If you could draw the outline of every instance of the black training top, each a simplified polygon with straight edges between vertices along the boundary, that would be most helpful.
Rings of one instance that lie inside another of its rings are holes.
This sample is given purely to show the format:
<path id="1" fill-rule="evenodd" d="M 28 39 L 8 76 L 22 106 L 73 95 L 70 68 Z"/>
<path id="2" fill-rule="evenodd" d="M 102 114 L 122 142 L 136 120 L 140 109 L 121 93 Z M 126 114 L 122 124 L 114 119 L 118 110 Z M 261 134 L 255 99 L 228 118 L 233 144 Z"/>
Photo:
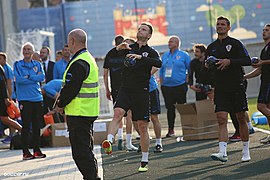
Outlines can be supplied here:
<path id="1" fill-rule="evenodd" d="M 6 78 L 4 70 L 0 64 L 0 98 L 3 99 L 8 97 L 6 83 Z"/>
<path id="2" fill-rule="evenodd" d="M 209 71 L 211 70 L 205 67 L 205 63 L 204 61 L 200 62 L 198 59 L 194 58 L 191 62 L 190 64 L 189 77 L 189 85 L 193 85 L 194 84 L 193 79 L 194 72 L 195 74 L 196 83 L 201 83 L 207 85 L 213 85 L 213 72 Z"/>
<path id="3" fill-rule="evenodd" d="M 262 70 L 261 75 L 261 81 L 266 82 L 270 82 L 270 64 L 265 64 L 267 65 L 262 65 L 262 69 L 260 70 Z M 260 59 L 263 60 L 270 60 L 270 41 L 262 50 L 260 55 Z"/>
<path id="4" fill-rule="evenodd" d="M 251 64 L 251 60 L 247 51 L 242 43 L 238 40 L 229 36 L 222 40 L 218 39 L 212 43 L 207 47 L 207 53 L 206 51 L 207 56 L 214 56 L 219 59 L 230 59 L 230 65 L 223 70 L 214 70 L 214 84 L 216 90 L 225 92 L 229 92 L 236 91 L 243 86 L 243 77 L 242 66 L 252 65 Z"/>
<path id="5" fill-rule="evenodd" d="M 104 65 L 103 63 L 103 68 L 108 69 L 109 69 L 110 76 L 111 88 L 113 90 L 117 90 L 120 88 L 122 80 L 122 73 L 124 66 L 124 61 L 125 55 L 124 55 L 118 51 L 117 52 L 116 48 L 112 48 L 107 54 L 105 58 Z"/>
<path id="6" fill-rule="evenodd" d="M 153 66 L 159 68 L 162 66 L 162 61 L 161 61 L 159 53 L 153 48 L 148 46 L 149 45 L 142 46 L 140 49 L 138 43 L 137 43 L 130 45 L 130 46 L 132 50 L 121 50 L 120 52 L 125 55 L 130 54 L 135 54 L 142 55 L 142 59 L 138 60 L 136 60 L 136 64 L 134 66 L 130 67 L 125 67 L 123 71 L 123 78 L 122 87 L 131 89 L 136 90 L 149 90 L 149 80 L 151 76 L 151 70 Z"/>

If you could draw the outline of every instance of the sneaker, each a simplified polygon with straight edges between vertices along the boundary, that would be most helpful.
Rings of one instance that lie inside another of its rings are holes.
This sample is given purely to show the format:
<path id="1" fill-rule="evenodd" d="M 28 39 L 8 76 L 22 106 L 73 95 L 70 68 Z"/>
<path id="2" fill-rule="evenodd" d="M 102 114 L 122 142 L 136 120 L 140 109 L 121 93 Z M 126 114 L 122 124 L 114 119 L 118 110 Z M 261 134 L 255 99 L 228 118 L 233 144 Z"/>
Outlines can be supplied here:
<path id="1" fill-rule="evenodd" d="M 228 161 L 228 157 L 223 155 L 222 153 L 214 153 L 216 154 L 211 154 L 211 158 L 216 161 L 227 162 Z"/>
<path id="2" fill-rule="evenodd" d="M 175 136 L 174 130 L 169 130 L 167 134 L 166 133 L 166 137 L 171 137 Z"/>
<path id="3" fill-rule="evenodd" d="M 148 170 L 148 162 L 141 162 L 141 165 L 138 170 L 140 172 L 147 172 Z"/>
<path id="4" fill-rule="evenodd" d="M 270 135 L 268 135 L 268 136 L 260 140 L 260 143 L 269 143 L 270 141 Z"/>
<path id="5" fill-rule="evenodd" d="M 139 134 L 136 138 L 136 140 L 140 140 L 140 136 Z"/>
<path id="6" fill-rule="evenodd" d="M 235 134 L 233 135 L 230 137 L 229 136 L 229 141 L 233 142 L 237 142 L 241 141 L 241 139 L 240 135 Z"/>
<path id="7" fill-rule="evenodd" d="M 243 151 L 242 156 L 242 160 L 241 158 L 242 162 L 249 162 L 251 159 L 249 151 L 244 153 Z"/>
<path id="8" fill-rule="evenodd" d="M 255 131 L 252 127 L 250 130 L 249 128 L 249 133 L 250 135 L 255 133 Z"/>
<path id="9" fill-rule="evenodd" d="M 118 150 L 123 150 L 123 140 L 122 139 L 118 139 Z"/>
<path id="10" fill-rule="evenodd" d="M 0 142 L 2 142 L 2 143 L 6 144 L 10 144 L 11 140 L 11 138 L 12 137 L 8 136 Z"/>
<path id="11" fill-rule="evenodd" d="M 106 154 L 112 154 L 112 145 L 110 141 L 106 140 L 104 140 L 102 144 L 102 148 L 103 148 Z"/>
<path id="12" fill-rule="evenodd" d="M 163 147 L 162 146 L 158 144 L 159 145 L 156 145 L 154 152 L 155 153 L 161 153 L 163 151 Z"/>
<path id="13" fill-rule="evenodd" d="M 23 156 L 23 160 L 30 160 L 35 158 L 35 156 L 34 156 L 30 153 L 24 153 Z"/>
<path id="14" fill-rule="evenodd" d="M 126 148 L 126 150 L 131 151 L 138 151 L 138 148 L 131 144 L 132 145 L 127 145 Z"/>
<path id="15" fill-rule="evenodd" d="M 141 146 L 139 145 L 137 152 L 138 153 L 142 152 L 141 151 Z"/>
<path id="16" fill-rule="evenodd" d="M 44 154 L 41 152 L 34 152 L 34 157 L 37 158 L 46 158 L 46 154 Z"/>

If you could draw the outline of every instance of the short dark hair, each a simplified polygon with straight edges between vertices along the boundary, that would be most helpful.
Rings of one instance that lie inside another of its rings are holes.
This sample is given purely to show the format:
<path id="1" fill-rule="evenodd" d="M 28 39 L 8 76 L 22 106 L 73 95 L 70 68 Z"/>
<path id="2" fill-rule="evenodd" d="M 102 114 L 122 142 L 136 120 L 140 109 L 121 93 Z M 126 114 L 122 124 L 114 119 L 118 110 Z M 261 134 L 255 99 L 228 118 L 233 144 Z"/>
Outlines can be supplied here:
<path id="1" fill-rule="evenodd" d="M 230 26 L 230 21 L 227 17 L 221 16 L 220 15 L 217 19 L 217 21 L 220 20 L 225 20 L 226 21 L 228 26 Z"/>
<path id="2" fill-rule="evenodd" d="M 65 44 L 63 47 L 63 49 L 67 47 L 68 49 L 68 44 Z"/>
<path id="3" fill-rule="evenodd" d="M 46 49 L 49 55 L 51 52 L 51 51 L 49 47 L 48 46 L 44 46 L 40 49 Z"/>
<path id="4" fill-rule="evenodd" d="M 124 41 L 124 37 L 121 35 L 117 35 L 117 37 L 116 35 L 114 39 L 115 43 L 116 46 L 120 44 Z"/>
<path id="5" fill-rule="evenodd" d="M 56 54 L 58 54 L 62 55 L 62 50 L 58 50 L 57 52 L 56 50 Z"/>
<path id="6" fill-rule="evenodd" d="M 193 47 L 194 52 L 196 50 L 194 49 L 198 49 L 202 52 L 200 53 L 205 53 L 206 51 L 206 45 L 202 44 L 195 44 Z"/>
<path id="7" fill-rule="evenodd" d="M 136 39 L 130 38 L 126 38 L 126 40 L 125 38 L 123 42 L 129 41 L 133 43 L 137 42 L 134 40 Z"/>
<path id="8" fill-rule="evenodd" d="M 4 57 L 4 61 L 5 60 L 7 59 L 7 54 L 3 52 L 0 52 L 0 56 Z"/>
<path id="9" fill-rule="evenodd" d="M 270 23 L 266 23 L 268 24 L 265 24 L 265 27 L 270 27 Z"/>
<path id="10" fill-rule="evenodd" d="M 142 24 L 141 22 L 141 25 L 145 25 L 149 27 L 150 31 L 149 33 L 152 34 L 153 32 L 153 27 L 151 23 L 147 22 L 143 22 Z"/>

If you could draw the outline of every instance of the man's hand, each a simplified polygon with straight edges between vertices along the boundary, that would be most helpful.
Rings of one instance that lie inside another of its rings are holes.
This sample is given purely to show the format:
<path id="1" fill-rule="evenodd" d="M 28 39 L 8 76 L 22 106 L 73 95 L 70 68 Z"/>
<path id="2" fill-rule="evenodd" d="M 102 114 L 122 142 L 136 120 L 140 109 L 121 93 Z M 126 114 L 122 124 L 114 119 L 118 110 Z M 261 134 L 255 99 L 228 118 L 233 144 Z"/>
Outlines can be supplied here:
<path id="1" fill-rule="evenodd" d="M 226 67 L 230 65 L 230 59 L 221 59 L 220 61 L 215 64 L 219 66 L 218 67 L 217 69 L 221 70 L 221 71 L 225 69 Z"/>
<path id="2" fill-rule="evenodd" d="M 111 96 L 111 92 L 108 90 L 107 89 L 106 94 L 107 99 L 111 101 L 112 100 Z"/>
<path id="3" fill-rule="evenodd" d="M 128 54 L 125 56 L 131 59 L 136 58 L 134 59 L 138 60 L 142 59 L 142 55 L 134 54 Z"/>
<path id="4" fill-rule="evenodd" d="M 11 104 L 11 103 L 8 98 L 5 98 L 5 103 L 8 108 Z"/>
<path id="5" fill-rule="evenodd" d="M 54 110 L 62 115 L 64 114 L 64 108 L 57 107 L 59 106 L 57 104 Z"/>
<path id="6" fill-rule="evenodd" d="M 130 48 L 128 43 L 124 42 L 120 44 L 116 47 L 116 49 L 117 51 L 125 49 L 131 50 L 131 48 Z"/>
<path id="7" fill-rule="evenodd" d="M 261 60 L 259 60 L 258 63 L 253 63 L 252 66 L 253 68 L 257 68 L 263 65 L 263 61 Z"/>
<path id="8" fill-rule="evenodd" d="M 196 87 L 195 85 L 191 85 L 190 88 L 196 92 L 201 92 L 201 89 Z"/>

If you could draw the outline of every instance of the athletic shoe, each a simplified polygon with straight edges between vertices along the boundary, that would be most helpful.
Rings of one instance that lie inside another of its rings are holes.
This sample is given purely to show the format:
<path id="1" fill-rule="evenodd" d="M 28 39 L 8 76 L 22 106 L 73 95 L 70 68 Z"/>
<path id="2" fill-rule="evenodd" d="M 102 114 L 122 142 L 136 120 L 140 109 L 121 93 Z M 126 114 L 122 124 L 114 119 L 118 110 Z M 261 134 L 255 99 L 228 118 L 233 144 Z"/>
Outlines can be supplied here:
<path id="1" fill-rule="evenodd" d="M 241 139 L 240 135 L 235 134 L 233 135 L 230 137 L 229 136 L 229 141 L 233 142 L 237 142 L 241 141 Z"/>
<path id="2" fill-rule="evenodd" d="M 169 130 L 167 134 L 166 133 L 166 137 L 171 137 L 175 136 L 175 134 L 174 130 Z"/>
<path id="3" fill-rule="evenodd" d="M 162 146 L 158 144 L 159 145 L 156 145 L 154 152 L 155 153 L 161 153 L 163 151 L 163 147 Z"/>
<path id="4" fill-rule="evenodd" d="M 136 140 L 140 140 L 140 136 L 139 134 L 136 138 Z"/>
<path id="5" fill-rule="evenodd" d="M 247 162 L 251 160 L 251 159 L 249 151 L 247 152 L 243 152 L 242 155 L 242 160 L 241 158 L 242 162 Z"/>
<path id="6" fill-rule="evenodd" d="M 126 148 L 126 150 L 131 151 L 137 151 L 138 149 L 138 148 L 131 144 L 132 145 L 127 145 Z"/>
<path id="7" fill-rule="evenodd" d="M 34 157 L 37 158 L 46 158 L 46 154 L 44 154 L 41 152 L 34 152 Z"/>
<path id="8" fill-rule="evenodd" d="M 123 140 L 122 139 L 118 139 L 118 150 L 123 150 Z"/>
<path id="9" fill-rule="evenodd" d="M 250 129 L 249 130 L 249 134 L 254 134 L 255 132 L 256 131 L 252 128 Z"/>
<path id="10" fill-rule="evenodd" d="M 148 162 L 141 162 L 141 165 L 138 170 L 140 172 L 147 172 L 148 170 Z"/>
<path id="11" fill-rule="evenodd" d="M 268 135 L 268 136 L 260 140 L 260 143 L 270 143 L 270 135 Z"/>
<path id="12" fill-rule="evenodd" d="M 138 153 L 142 152 L 141 151 L 141 146 L 139 145 L 137 152 Z"/>
<path id="13" fill-rule="evenodd" d="M 0 142 L 2 142 L 2 143 L 6 144 L 10 144 L 11 140 L 11 138 L 12 137 L 8 136 Z"/>
<path id="14" fill-rule="evenodd" d="M 228 157 L 223 155 L 222 153 L 214 153 L 216 154 L 212 154 L 211 157 L 212 159 L 217 161 L 226 162 L 228 161 Z"/>
<path id="15" fill-rule="evenodd" d="M 24 153 L 23 156 L 23 160 L 30 160 L 35 158 L 35 156 L 34 156 L 30 153 Z"/>
<path id="16" fill-rule="evenodd" d="M 112 154 L 112 145 L 110 141 L 106 140 L 104 140 L 102 144 L 102 148 L 103 148 L 106 154 Z"/>

